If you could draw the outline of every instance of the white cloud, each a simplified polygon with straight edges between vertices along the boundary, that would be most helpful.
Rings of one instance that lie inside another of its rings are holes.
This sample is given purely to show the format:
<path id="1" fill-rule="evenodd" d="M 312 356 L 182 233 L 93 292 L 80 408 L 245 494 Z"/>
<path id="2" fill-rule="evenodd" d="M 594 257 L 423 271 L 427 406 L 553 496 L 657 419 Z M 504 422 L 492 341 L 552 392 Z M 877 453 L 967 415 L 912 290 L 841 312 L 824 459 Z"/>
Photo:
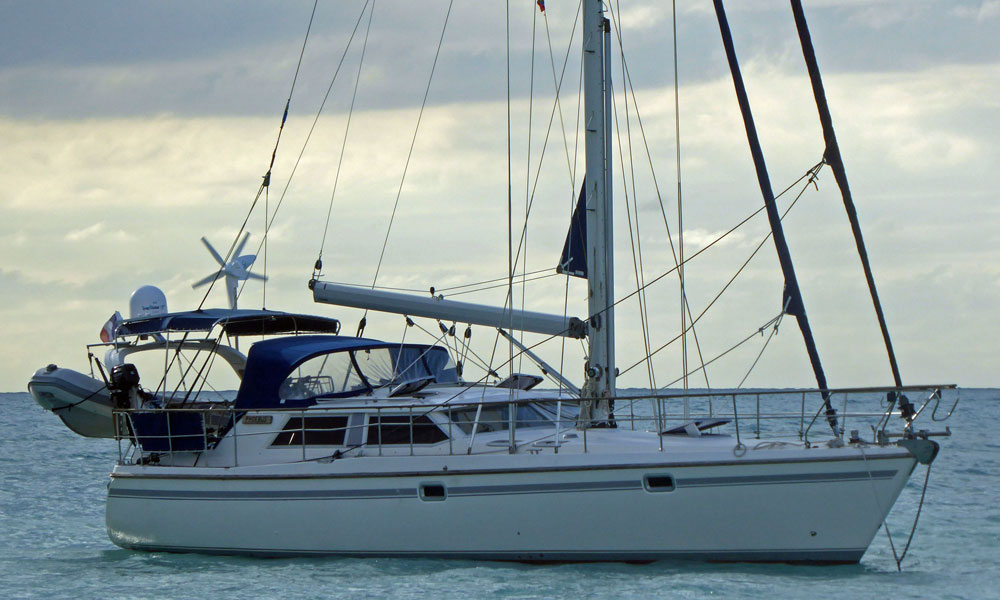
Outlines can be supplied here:
<path id="1" fill-rule="evenodd" d="M 1000 17 L 1000 0 L 983 0 L 980 5 L 976 7 L 965 5 L 954 7 L 951 12 L 955 15 L 961 17 L 974 19 L 978 22 L 982 22 Z"/>
<path id="2" fill-rule="evenodd" d="M 68 241 L 74 242 L 86 240 L 100 234 L 104 228 L 104 222 L 99 222 L 92 225 L 79 229 L 73 230 L 65 235 L 65 239 Z"/>

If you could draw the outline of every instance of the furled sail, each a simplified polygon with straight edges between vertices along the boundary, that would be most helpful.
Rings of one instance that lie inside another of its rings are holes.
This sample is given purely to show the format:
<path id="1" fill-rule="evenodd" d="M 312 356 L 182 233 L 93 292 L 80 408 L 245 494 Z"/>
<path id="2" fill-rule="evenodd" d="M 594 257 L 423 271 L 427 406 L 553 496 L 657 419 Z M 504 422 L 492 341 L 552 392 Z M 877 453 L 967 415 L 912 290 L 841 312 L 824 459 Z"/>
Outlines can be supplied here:
<path id="1" fill-rule="evenodd" d="M 587 278 L 586 243 L 586 213 L 585 180 L 581 186 L 581 190 L 572 216 L 570 225 L 559 262 L 557 266 L 557 272 L 576 277 Z"/>

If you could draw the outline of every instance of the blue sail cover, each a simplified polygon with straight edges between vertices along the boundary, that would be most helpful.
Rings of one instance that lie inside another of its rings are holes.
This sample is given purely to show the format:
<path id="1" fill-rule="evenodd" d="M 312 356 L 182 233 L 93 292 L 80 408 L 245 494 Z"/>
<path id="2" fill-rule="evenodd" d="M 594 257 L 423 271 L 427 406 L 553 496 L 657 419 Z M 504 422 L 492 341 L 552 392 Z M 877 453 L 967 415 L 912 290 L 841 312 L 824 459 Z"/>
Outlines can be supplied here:
<path id="1" fill-rule="evenodd" d="M 587 279 L 586 244 L 586 214 L 585 181 L 581 188 L 577 204 L 574 210 L 569 228 L 557 269 L 558 273 Z"/>
<path id="2" fill-rule="evenodd" d="M 298 408 L 316 404 L 316 398 L 286 399 L 282 401 L 279 396 L 279 389 L 287 377 L 304 362 L 319 356 L 341 352 L 381 349 L 388 349 L 393 362 L 404 371 L 399 375 L 414 379 L 429 374 L 439 383 L 456 382 L 458 378 L 447 351 L 441 347 L 413 344 L 403 345 L 365 338 L 328 335 L 304 335 L 278 338 L 257 342 L 250 348 L 245 372 L 235 402 L 235 409 L 241 410 L 282 407 L 287 408 Z M 369 390 L 359 390 L 347 395 L 358 395 Z"/>

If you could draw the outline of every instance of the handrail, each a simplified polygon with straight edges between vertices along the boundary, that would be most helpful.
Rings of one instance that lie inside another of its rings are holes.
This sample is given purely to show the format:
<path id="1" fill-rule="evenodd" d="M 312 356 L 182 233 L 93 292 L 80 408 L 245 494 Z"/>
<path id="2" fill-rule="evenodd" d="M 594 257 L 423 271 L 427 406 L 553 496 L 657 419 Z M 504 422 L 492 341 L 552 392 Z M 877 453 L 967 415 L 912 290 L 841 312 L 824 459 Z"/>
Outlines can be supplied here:
<path id="1" fill-rule="evenodd" d="M 171 464 L 188 457 L 232 443 L 231 464 L 238 465 L 248 449 L 246 440 L 262 436 L 278 436 L 289 426 L 289 419 L 282 419 L 283 413 L 299 419 L 287 444 L 300 452 L 300 461 L 346 458 L 348 452 L 369 448 L 382 456 L 389 447 L 413 455 L 472 452 L 472 444 L 453 444 L 456 437 L 470 439 L 485 426 L 491 432 L 508 431 L 515 425 L 519 438 L 524 431 L 526 441 L 517 440 L 515 450 L 527 448 L 531 452 L 565 447 L 575 437 L 585 453 L 592 451 L 587 428 L 569 435 L 577 426 L 576 415 L 559 411 L 554 419 L 549 409 L 537 415 L 542 427 L 519 424 L 517 406 L 540 402 L 561 402 L 544 396 L 524 394 L 495 403 L 475 401 L 434 404 L 404 401 L 375 404 L 365 397 L 365 404 L 346 401 L 309 407 L 244 409 L 223 405 L 113 409 L 120 463 Z M 731 423 L 716 431 L 734 436 L 737 457 L 746 452 L 739 420 L 750 418 L 754 426 L 753 437 L 777 440 L 797 437 L 806 448 L 816 443 L 810 439 L 811 429 L 823 414 L 823 405 L 807 420 L 806 394 L 820 394 L 820 390 L 744 390 L 668 395 L 656 394 L 618 397 L 631 402 L 642 399 L 651 401 L 650 415 L 640 411 L 616 419 L 620 427 L 630 422 L 633 428 L 658 433 L 659 450 L 663 452 L 669 422 L 693 425 L 702 418 L 731 419 Z M 841 426 L 831 435 L 843 444 L 846 418 L 871 426 L 873 440 L 864 443 L 884 444 L 899 434 L 884 432 L 892 418 L 904 416 L 894 400 L 900 391 L 931 390 L 911 421 L 930 408 L 933 421 L 944 421 L 956 410 L 958 398 L 943 418 L 937 415 L 944 391 L 956 386 L 899 387 L 829 390 L 827 394 L 844 393 Z M 711 415 L 698 413 L 685 417 L 681 410 L 670 410 L 668 402 L 694 398 L 711 399 L 729 397 L 733 410 L 720 413 L 717 405 Z M 137 431 L 132 415 L 138 413 L 164 415 L 165 436 Z M 409 440 L 385 443 L 383 420 L 389 415 L 409 418 L 392 425 L 407 427 Z M 430 415 L 440 415 L 430 419 L 444 433 L 440 442 L 422 443 L 417 440 L 417 428 L 430 425 L 413 421 Z M 170 414 L 200 414 L 201 430 L 193 433 L 176 433 Z M 482 413 L 477 421 L 453 421 L 454 412 L 474 407 L 479 411 L 484 405 L 507 409 L 499 415 Z M 328 423 L 306 422 L 313 417 L 329 415 L 345 416 L 344 426 L 332 427 Z M 144 451 L 140 445 L 154 439 L 165 440 L 166 452 Z M 332 437 L 340 443 L 319 443 L 313 433 L 343 432 L 343 437 Z M 476 453 L 500 451 L 494 440 L 488 439 L 477 447 Z M 241 419 L 250 415 L 269 415 L 273 418 L 250 424 L 250 431 Z M 181 440 L 201 437 L 200 448 L 192 449 Z M 781 429 L 770 423 L 797 422 L 798 428 Z M 374 434 L 377 427 L 378 440 L 366 441 L 364 430 Z M 864 407 L 885 399 L 890 402 L 874 409 Z M 786 400 L 797 394 L 802 400 L 792 405 Z M 212 463 L 195 458 L 194 465 Z M 258 431 L 255 425 L 274 424 Z M 851 440 L 859 440 L 856 426 Z M 259 448 L 273 448 L 266 441 Z M 122 441 L 131 443 L 123 452 Z M 371 415 L 359 420 L 357 414 Z"/>

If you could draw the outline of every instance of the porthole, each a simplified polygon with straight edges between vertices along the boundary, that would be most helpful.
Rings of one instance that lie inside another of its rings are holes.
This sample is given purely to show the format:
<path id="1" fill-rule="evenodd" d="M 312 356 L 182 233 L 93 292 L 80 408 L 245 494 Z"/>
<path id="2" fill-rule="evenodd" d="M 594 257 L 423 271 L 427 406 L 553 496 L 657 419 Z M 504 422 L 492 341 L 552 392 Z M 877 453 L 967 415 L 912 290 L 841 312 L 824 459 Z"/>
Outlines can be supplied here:
<path id="1" fill-rule="evenodd" d="M 675 490 L 675 485 L 673 477 L 667 474 L 646 474 L 643 479 L 643 485 L 647 492 L 667 492 Z"/>
<path id="2" fill-rule="evenodd" d="M 419 485 L 419 495 L 422 500 L 427 501 L 442 501 L 446 499 L 447 495 L 446 489 L 444 485 L 439 483 L 424 483 Z"/>

